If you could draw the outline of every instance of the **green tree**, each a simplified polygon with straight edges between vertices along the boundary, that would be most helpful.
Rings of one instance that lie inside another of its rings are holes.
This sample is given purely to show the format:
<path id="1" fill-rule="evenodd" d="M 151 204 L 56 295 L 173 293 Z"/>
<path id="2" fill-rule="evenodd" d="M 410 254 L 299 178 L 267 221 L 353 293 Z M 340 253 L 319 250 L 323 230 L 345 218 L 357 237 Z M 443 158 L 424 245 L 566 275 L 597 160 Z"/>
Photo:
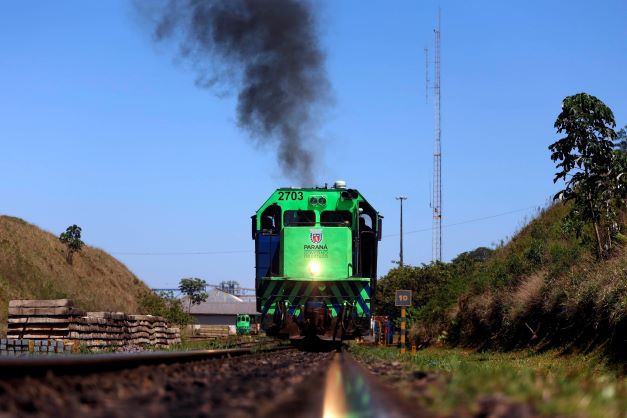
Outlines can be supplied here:
<path id="1" fill-rule="evenodd" d="M 59 239 L 63 244 L 65 244 L 68 250 L 66 257 L 67 263 L 72 264 L 73 260 L 73 256 L 75 252 L 79 252 L 83 247 L 84 243 L 81 239 L 81 234 L 82 228 L 74 224 L 68 227 L 66 231 L 60 234 Z"/>
<path id="2" fill-rule="evenodd" d="M 456 300 L 459 294 L 453 275 L 454 271 L 451 264 L 438 262 L 416 267 L 407 266 L 390 270 L 387 275 L 378 280 L 377 290 L 375 294 L 375 309 L 377 314 L 390 316 L 395 319 L 395 327 L 400 326 L 399 320 L 400 308 L 395 306 L 395 291 L 404 289 L 412 291 L 412 306 L 407 310 L 409 335 L 421 344 L 426 343 L 439 335 L 448 325 L 450 317 L 449 310 Z"/>
<path id="3" fill-rule="evenodd" d="M 563 180 L 566 186 L 554 198 L 574 202 L 573 207 L 568 217 L 576 221 L 574 225 L 588 223 L 592 224 L 596 239 L 598 256 L 602 258 L 607 256 L 611 248 L 613 230 L 617 217 L 616 196 L 617 198 L 616 180 L 620 174 L 616 172 L 620 167 L 615 163 L 614 142 L 616 137 L 614 116 L 610 108 L 597 98 L 584 92 L 564 98 L 561 112 L 557 118 L 554 126 L 559 134 L 564 132 L 565 136 L 549 146 L 552 161 L 556 162 L 557 171 L 553 182 Z"/>
<path id="4" fill-rule="evenodd" d="M 377 314 L 388 315 L 395 317 L 399 315 L 401 309 L 395 306 L 395 290 L 412 290 L 412 307 L 417 308 L 426 305 L 448 283 L 451 278 L 451 265 L 439 262 L 417 267 L 407 266 L 391 269 L 386 276 L 382 277 L 378 282 L 375 297 L 376 303 L 375 303 Z"/>
<path id="5" fill-rule="evenodd" d="M 140 296 L 139 300 L 140 310 L 142 314 L 154 315 L 163 317 L 170 323 L 178 325 L 182 327 L 190 324 L 193 322 L 193 318 L 186 312 L 180 299 L 174 296 L 173 291 L 163 291 L 158 293 L 150 292 L 146 292 Z"/>
<path id="6" fill-rule="evenodd" d="M 484 262 L 488 260 L 493 254 L 495 250 L 485 247 L 477 247 L 476 249 L 466 252 L 461 253 L 451 261 L 454 264 L 461 263 Z"/>
<path id="7" fill-rule="evenodd" d="M 613 171 L 617 174 L 612 180 L 616 182 L 613 185 L 616 191 L 614 205 L 617 207 L 625 207 L 627 202 L 627 125 L 617 133 L 617 137 L 615 141 L 615 158 L 614 162 L 616 167 Z M 627 238 L 618 232 L 617 235 L 620 236 L 624 243 Z"/>
<path id="8" fill-rule="evenodd" d="M 616 145 L 616 150 L 624 154 L 627 154 L 627 125 L 621 129 L 617 132 L 617 136 L 615 141 Z"/>
<path id="9" fill-rule="evenodd" d="M 207 300 L 208 296 L 207 292 L 205 291 L 207 284 L 205 280 L 198 278 L 181 278 L 179 285 L 179 289 L 181 293 L 187 296 L 188 304 L 188 312 L 190 312 L 192 305 L 196 305 L 201 303 Z"/>

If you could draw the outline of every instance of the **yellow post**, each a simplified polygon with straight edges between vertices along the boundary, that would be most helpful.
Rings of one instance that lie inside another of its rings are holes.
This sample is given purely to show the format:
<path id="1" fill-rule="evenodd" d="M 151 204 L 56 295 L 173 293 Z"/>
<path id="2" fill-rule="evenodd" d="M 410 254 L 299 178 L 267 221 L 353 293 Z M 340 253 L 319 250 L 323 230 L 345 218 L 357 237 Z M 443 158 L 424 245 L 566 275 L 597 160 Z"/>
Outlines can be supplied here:
<path id="1" fill-rule="evenodd" d="M 416 356 L 417 350 L 417 348 L 415 344 L 412 344 L 411 349 L 412 355 L 415 356 Z"/>
<path id="2" fill-rule="evenodd" d="M 401 347 L 401 354 L 405 354 L 406 350 L 405 344 L 406 316 L 406 311 L 405 307 L 401 307 L 401 333 L 400 337 Z"/>

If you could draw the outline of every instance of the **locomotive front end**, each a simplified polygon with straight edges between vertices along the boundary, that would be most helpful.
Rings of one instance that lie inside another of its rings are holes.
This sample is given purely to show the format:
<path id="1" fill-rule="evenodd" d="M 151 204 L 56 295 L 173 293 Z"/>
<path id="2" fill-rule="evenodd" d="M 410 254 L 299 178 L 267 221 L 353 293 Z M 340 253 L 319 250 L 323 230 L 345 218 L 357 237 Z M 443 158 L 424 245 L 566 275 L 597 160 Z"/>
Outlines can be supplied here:
<path id="1" fill-rule="evenodd" d="M 277 189 L 252 218 L 252 236 L 255 241 L 257 309 L 262 314 L 261 326 L 267 333 L 298 338 L 315 335 L 323 339 L 345 339 L 360 335 L 368 330 L 372 305 L 371 297 L 376 284 L 377 245 L 381 234 L 381 217 L 357 190 L 346 189 L 339 181 L 334 188 L 290 189 Z"/>

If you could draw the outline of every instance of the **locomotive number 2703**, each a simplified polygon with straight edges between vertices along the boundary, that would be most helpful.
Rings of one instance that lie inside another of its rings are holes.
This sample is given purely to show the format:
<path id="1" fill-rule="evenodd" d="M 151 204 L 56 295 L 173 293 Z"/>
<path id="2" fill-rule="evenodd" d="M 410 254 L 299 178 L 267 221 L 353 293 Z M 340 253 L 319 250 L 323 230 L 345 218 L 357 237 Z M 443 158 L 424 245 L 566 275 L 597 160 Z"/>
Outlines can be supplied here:
<path id="1" fill-rule="evenodd" d="M 278 200 L 285 200 L 283 201 L 292 200 L 303 200 L 304 196 L 302 191 L 298 191 L 287 192 L 279 191 L 278 194 Z"/>

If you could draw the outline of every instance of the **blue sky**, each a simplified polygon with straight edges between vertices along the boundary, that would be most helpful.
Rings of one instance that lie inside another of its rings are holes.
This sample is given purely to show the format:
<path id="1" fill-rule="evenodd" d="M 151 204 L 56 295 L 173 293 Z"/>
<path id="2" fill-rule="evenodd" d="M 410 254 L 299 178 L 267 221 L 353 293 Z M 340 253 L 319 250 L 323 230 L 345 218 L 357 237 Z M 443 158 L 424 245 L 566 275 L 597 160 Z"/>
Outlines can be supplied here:
<path id="1" fill-rule="evenodd" d="M 253 286 L 253 245 L 249 232 L 249 217 L 276 187 L 297 184 L 281 175 L 272 148 L 259 148 L 235 125 L 235 96 L 221 98 L 194 86 L 194 72 L 175 60 L 171 47 L 152 44 L 148 31 L 139 24 L 129 1 L 87 2 L 20 2 L 0 2 L 0 214 L 18 216 L 58 235 L 73 222 L 83 227 L 84 241 L 113 253 L 141 278 L 153 287 L 175 287 L 181 277 L 199 276 L 212 283 L 234 279 L 246 286 Z M 429 262 L 431 255 L 429 188 L 432 167 L 433 101 L 425 103 L 424 46 L 433 50 L 433 31 L 439 6 L 442 11 L 442 73 L 443 225 L 461 224 L 444 228 L 444 257 L 448 260 L 460 252 L 495 243 L 511 235 L 559 189 L 552 182 L 554 170 L 547 147 L 557 137 L 552 126 L 564 96 L 584 91 L 597 96 L 613 109 L 618 125 L 627 125 L 627 3 L 623 1 L 533 1 L 523 2 L 343 1 L 317 0 L 318 19 L 336 104 L 326 109 L 316 149 L 316 174 L 321 183 L 342 179 L 362 192 L 385 217 L 385 237 L 380 250 L 380 271 L 385 274 L 398 254 L 398 203 L 393 197 L 406 194 L 405 231 L 423 230 L 405 236 L 405 260 L 410 264 Z M 189 252 L 229 252 L 218 254 L 172 254 Z M 505 213 L 509 214 L 473 222 L 466 221 Z"/>

